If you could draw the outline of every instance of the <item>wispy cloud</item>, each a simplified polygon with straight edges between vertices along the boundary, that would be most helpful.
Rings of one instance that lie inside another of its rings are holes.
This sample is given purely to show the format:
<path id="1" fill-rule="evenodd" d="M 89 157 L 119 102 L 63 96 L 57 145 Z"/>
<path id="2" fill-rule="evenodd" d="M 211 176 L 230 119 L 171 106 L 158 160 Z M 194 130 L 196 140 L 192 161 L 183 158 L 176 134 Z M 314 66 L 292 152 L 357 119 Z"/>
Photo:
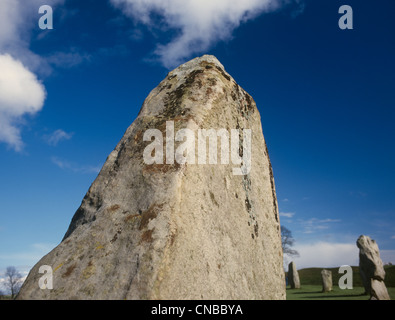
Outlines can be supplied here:
<path id="1" fill-rule="evenodd" d="M 100 172 L 101 168 L 98 164 L 98 166 L 94 166 L 88 165 L 82 166 L 80 165 L 58 157 L 53 156 L 51 159 L 52 163 L 53 163 L 61 169 L 66 170 L 68 170 L 76 173 L 89 174 L 96 174 Z"/>
<path id="2" fill-rule="evenodd" d="M 280 217 L 284 217 L 291 218 L 296 214 L 293 212 L 281 212 L 279 213 Z"/>
<path id="3" fill-rule="evenodd" d="M 295 1 L 297 5 L 293 11 L 292 11 L 291 15 L 294 19 L 295 18 L 304 12 L 305 8 L 305 4 L 303 0 L 295 0 Z"/>
<path id="4" fill-rule="evenodd" d="M 304 235 L 305 234 L 309 234 L 328 229 L 330 228 L 330 224 L 339 222 L 342 220 L 338 219 L 328 219 L 330 218 L 325 219 L 311 218 L 307 220 L 299 219 L 298 221 L 301 226 L 302 226 Z"/>
<path id="5" fill-rule="evenodd" d="M 35 263 L 44 255 L 54 248 L 56 244 L 48 243 L 32 243 L 26 251 L 15 252 L 9 253 L 0 253 L 0 257 L 1 265 L 4 265 L 3 262 L 5 260 L 9 261 L 9 263 L 13 263 L 13 265 L 17 265 L 29 263 Z"/>
<path id="6" fill-rule="evenodd" d="M 9 53 L 13 58 L 22 62 L 30 71 L 35 72 L 42 68 L 45 63 L 45 59 L 31 51 L 30 46 L 32 32 L 32 29 L 36 27 L 39 16 L 38 9 L 41 5 L 46 4 L 54 7 L 64 3 L 65 0 L 47 0 L 44 4 L 42 0 L 31 0 L 27 1 L 23 0 L 0 0 L 0 53 Z"/>
<path id="7" fill-rule="evenodd" d="M 81 64 L 81 63 L 90 61 L 92 57 L 90 54 L 84 52 L 80 52 L 76 49 L 74 49 L 68 52 L 60 52 L 62 51 L 56 52 L 51 54 L 46 57 L 46 60 L 50 65 L 61 68 L 71 68 Z"/>
<path id="8" fill-rule="evenodd" d="M 68 133 L 61 129 L 59 129 L 53 132 L 54 133 L 48 134 L 43 136 L 44 140 L 51 146 L 57 146 L 60 141 L 69 140 L 72 138 L 73 134 L 74 133 Z"/>
<path id="9" fill-rule="evenodd" d="M 367 193 L 366 192 L 358 191 L 350 191 L 349 194 L 351 197 L 358 198 L 358 199 L 367 197 Z"/>
<path id="10" fill-rule="evenodd" d="M 147 26 L 149 30 L 171 31 L 173 36 L 170 42 L 157 45 L 154 54 L 165 67 L 170 68 L 174 67 L 192 55 L 205 52 L 217 42 L 231 39 L 233 31 L 242 24 L 266 12 L 274 11 L 291 2 L 299 4 L 301 0 L 245 0 L 241 1 L 227 0 L 133 0 L 110 0 L 114 6 L 121 9 L 124 14 L 131 18 L 137 23 Z"/>

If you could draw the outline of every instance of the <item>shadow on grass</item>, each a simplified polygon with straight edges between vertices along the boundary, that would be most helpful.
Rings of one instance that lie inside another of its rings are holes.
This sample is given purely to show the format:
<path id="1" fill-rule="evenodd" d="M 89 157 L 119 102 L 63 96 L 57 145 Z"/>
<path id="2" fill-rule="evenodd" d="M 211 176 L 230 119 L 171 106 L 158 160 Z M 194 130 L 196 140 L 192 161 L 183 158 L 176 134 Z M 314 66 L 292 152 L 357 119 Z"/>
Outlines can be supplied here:
<path id="1" fill-rule="evenodd" d="M 341 295 L 327 295 L 311 296 L 307 296 L 304 298 L 313 299 L 325 299 L 338 298 L 355 297 L 359 297 L 366 296 L 368 301 L 368 296 L 364 294 L 345 294 Z M 315 292 L 311 292 L 309 293 L 313 293 Z M 321 293 L 323 292 L 318 292 Z"/>
<path id="2" fill-rule="evenodd" d="M 323 292 L 321 291 L 299 291 L 297 292 L 293 292 L 293 294 L 296 294 L 294 295 L 299 294 L 319 294 Z"/>
<path id="3" fill-rule="evenodd" d="M 290 291 L 287 293 L 291 293 L 296 295 L 303 294 L 318 294 L 322 293 L 322 290 L 316 291 L 305 291 L 306 289 L 303 290 L 303 288 L 298 289 L 286 288 L 286 291 Z"/>
<path id="4" fill-rule="evenodd" d="M 364 300 L 364 296 L 368 301 L 368 296 L 361 290 L 357 288 L 358 292 L 339 292 L 339 289 L 335 288 L 330 292 L 323 292 L 321 286 L 307 286 L 299 289 L 295 289 L 287 288 L 287 296 L 289 300 L 343 300 L 341 299 L 348 300 Z"/>

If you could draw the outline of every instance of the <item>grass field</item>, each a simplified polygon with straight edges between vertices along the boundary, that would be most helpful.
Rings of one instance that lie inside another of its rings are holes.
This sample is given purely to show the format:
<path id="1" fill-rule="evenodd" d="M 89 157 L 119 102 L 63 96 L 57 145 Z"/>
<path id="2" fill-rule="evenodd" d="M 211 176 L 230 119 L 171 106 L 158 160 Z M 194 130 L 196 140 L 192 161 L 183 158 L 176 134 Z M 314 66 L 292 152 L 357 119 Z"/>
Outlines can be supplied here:
<path id="1" fill-rule="evenodd" d="M 338 268 L 326 268 L 332 272 L 333 288 L 332 292 L 324 293 L 322 291 L 321 276 L 321 270 L 324 268 L 309 268 L 298 270 L 299 278 L 300 276 L 301 288 L 299 289 L 291 289 L 288 285 L 286 292 L 287 300 L 369 300 L 369 295 L 363 295 L 364 290 L 360 276 L 358 267 L 352 266 L 353 274 L 353 289 L 347 289 L 343 290 L 338 287 L 339 278 L 344 275 L 338 273 Z M 385 281 L 391 300 L 395 300 L 395 266 L 385 267 L 386 274 Z"/>
<path id="2" fill-rule="evenodd" d="M 322 285 L 304 285 L 299 289 L 293 289 L 287 288 L 286 292 L 287 300 L 369 300 L 369 295 L 363 295 L 364 291 L 364 287 L 355 287 L 352 289 L 348 289 L 342 290 L 337 286 L 333 286 L 333 291 L 326 293 L 322 293 Z M 391 287 L 392 288 L 387 288 L 389 293 L 392 300 L 395 300 L 395 288 Z"/>

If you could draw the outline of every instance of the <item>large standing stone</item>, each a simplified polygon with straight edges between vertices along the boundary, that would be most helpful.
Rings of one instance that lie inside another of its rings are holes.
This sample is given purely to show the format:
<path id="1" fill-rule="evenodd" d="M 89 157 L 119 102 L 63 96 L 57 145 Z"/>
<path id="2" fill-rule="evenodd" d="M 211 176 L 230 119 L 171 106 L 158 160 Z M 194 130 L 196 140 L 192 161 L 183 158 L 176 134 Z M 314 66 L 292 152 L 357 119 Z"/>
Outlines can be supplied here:
<path id="1" fill-rule="evenodd" d="M 359 266 L 360 274 L 363 284 L 365 288 L 365 292 L 370 295 L 371 299 L 380 300 L 390 300 L 390 298 L 384 282 L 385 276 L 385 272 L 382 261 L 380 257 L 379 249 L 377 243 L 369 237 L 361 234 L 357 241 L 357 245 L 360 250 L 359 255 Z"/>
<path id="2" fill-rule="evenodd" d="M 322 283 L 322 287 L 323 287 L 322 291 L 324 292 L 328 292 L 332 291 L 333 282 L 332 281 L 332 272 L 329 270 L 324 269 L 321 271 Z"/>
<path id="3" fill-rule="evenodd" d="M 33 267 L 19 294 L 19 299 L 285 299 L 285 292 L 280 227 L 273 173 L 261 127 L 260 115 L 253 99 L 234 80 L 214 56 L 203 56 L 186 63 L 171 72 L 147 97 L 138 116 L 109 157 L 87 193 L 74 216 L 62 242 Z M 210 158 L 211 164 L 198 164 L 197 157 L 202 161 L 206 146 L 199 148 L 196 143 L 199 129 L 214 129 L 214 141 L 220 131 L 222 135 L 217 147 L 224 145 L 224 152 Z M 40 290 L 38 284 L 42 264 L 53 268 L 53 290 Z M 150 164 L 147 159 L 155 158 L 156 162 Z M 251 140 L 248 134 L 245 130 L 251 129 Z M 194 137 L 189 135 L 192 130 Z"/>
<path id="4" fill-rule="evenodd" d="M 300 287 L 300 281 L 298 272 L 296 268 L 296 264 L 293 261 L 289 264 L 288 269 L 288 276 L 289 282 L 291 289 L 299 289 Z"/>

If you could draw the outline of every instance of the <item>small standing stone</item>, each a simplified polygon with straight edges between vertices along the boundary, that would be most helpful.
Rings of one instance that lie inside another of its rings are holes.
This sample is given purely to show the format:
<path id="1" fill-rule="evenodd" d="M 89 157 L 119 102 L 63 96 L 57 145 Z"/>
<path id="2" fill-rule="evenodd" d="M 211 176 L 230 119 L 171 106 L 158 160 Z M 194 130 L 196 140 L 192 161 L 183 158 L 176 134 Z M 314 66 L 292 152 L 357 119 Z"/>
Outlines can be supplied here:
<path id="1" fill-rule="evenodd" d="M 332 279 L 332 272 L 329 270 L 323 269 L 321 272 L 322 280 L 323 292 L 328 292 L 332 291 L 332 284 L 333 286 Z"/>
<path id="2" fill-rule="evenodd" d="M 300 281 L 297 269 L 295 264 L 293 261 L 289 264 L 288 269 L 288 273 L 289 283 L 291 287 L 291 289 L 299 289 L 300 287 Z"/>

